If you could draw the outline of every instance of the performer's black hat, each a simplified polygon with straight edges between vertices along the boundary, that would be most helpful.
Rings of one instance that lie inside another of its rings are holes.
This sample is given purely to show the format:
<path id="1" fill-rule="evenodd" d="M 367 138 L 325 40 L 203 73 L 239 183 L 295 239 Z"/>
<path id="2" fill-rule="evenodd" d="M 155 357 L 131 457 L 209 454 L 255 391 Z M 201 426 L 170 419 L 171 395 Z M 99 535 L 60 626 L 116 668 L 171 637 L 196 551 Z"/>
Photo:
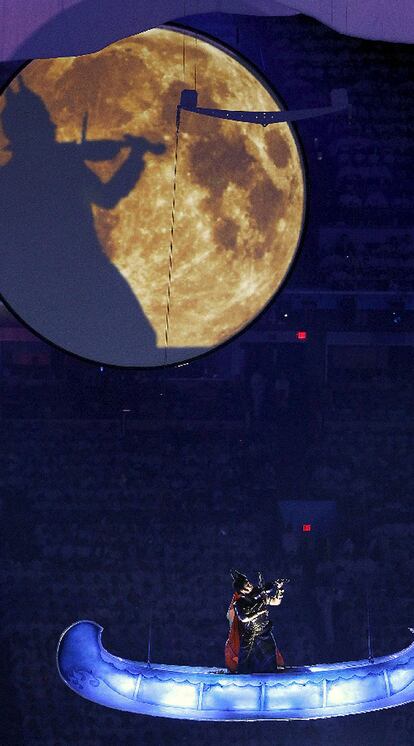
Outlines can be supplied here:
<path id="1" fill-rule="evenodd" d="M 233 580 L 233 588 L 236 593 L 240 591 L 242 589 L 246 582 L 249 582 L 247 577 L 242 573 L 236 570 L 232 569 L 230 572 L 231 575 Z"/>

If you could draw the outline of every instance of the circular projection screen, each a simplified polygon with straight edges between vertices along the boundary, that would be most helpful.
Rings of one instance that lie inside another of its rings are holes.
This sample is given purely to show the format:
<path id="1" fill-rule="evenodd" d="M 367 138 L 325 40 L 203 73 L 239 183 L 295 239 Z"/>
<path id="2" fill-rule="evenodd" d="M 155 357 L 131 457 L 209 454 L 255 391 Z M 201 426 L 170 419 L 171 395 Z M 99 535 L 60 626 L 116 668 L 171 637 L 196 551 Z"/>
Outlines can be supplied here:
<path id="1" fill-rule="evenodd" d="M 304 174 L 297 142 L 289 124 L 274 124 L 265 129 L 256 125 L 215 119 L 183 111 L 178 136 L 172 257 L 171 246 L 176 138 L 176 108 L 183 88 L 197 88 L 199 106 L 241 110 L 281 110 L 273 94 L 242 61 L 212 42 L 170 27 L 151 30 L 115 43 L 97 53 L 79 57 L 32 61 L 16 76 L 0 98 L 0 155 L 1 215 L 0 292 L 7 306 L 38 334 L 67 351 L 101 363 L 122 366 L 155 366 L 186 361 L 228 340 L 251 322 L 279 289 L 297 250 L 303 223 L 305 197 Z"/>

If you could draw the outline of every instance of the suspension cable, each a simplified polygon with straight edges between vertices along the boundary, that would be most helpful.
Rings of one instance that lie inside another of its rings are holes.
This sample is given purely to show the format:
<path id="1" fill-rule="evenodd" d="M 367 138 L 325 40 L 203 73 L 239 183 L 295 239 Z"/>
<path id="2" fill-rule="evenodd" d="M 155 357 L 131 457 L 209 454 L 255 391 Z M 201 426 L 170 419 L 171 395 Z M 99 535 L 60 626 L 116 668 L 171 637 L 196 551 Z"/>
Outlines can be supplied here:
<path id="1" fill-rule="evenodd" d="M 174 237 L 176 206 L 177 177 L 178 154 L 180 125 L 181 107 L 177 105 L 176 118 L 175 146 L 173 175 L 173 189 L 171 215 L 170 230 L 169 259 L 168 257 L 168 278 L 165 307 L 164 338 L 164 364 L 167 364 L 170 332 L 171 295 L 174 261 Z M 186 78 L 186 34 L 183 34 L 182 61 L 183 68 L 182 71 L 184 86 Z M 197 36 L 195 39 L 194 87 L 197 91 Z M 184 1 L 184 11 L 186 8 Z"/>
<path id="2" fill-rule="evenodd" d="M 174 233 L 175 223 L 176 201 L 177 175 L 178 151 L 179 138 L 180 120 L 180 108 L 177 106 L 175 143 L 174 165 L 173 174 L 173 191 L 171 215 L 169 252 L 168 269 L 168 280 L 166 297 L 165 312 L 164 337 L 164 363 L 167 363 L 169 341 L 170 325 L 171 288 L 172 284 L 174 249 Z"/>
<path id="3" fill-rule="evenodd" d="M 196 35 L 195 40 L 195 52 L 194 71 L 194 90 L 197 91 L 197 65 L 198 45 L 198 39 Z"/>

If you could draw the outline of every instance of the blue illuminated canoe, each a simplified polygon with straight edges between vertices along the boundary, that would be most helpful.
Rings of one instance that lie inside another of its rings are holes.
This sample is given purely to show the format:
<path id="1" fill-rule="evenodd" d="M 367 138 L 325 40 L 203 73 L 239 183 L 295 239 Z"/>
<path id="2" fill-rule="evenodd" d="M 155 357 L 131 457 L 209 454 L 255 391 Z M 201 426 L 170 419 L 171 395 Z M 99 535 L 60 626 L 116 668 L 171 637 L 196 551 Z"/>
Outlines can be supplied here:
<path id="1" fill-rule="evenodd" d="M 129 661 L 108 653 L 101 644 L 102 627 L 91 621 L 80 621 L 69 627 L 60 638 L 57 651 L 57 666 L 63 681 L 76 693 L 87 699 L 108 707 L 145 715 L 209 721 L 307 719 L 340 716 L 367 712 L 409 703 L 414 700 L 414 642 L 407 648 L 395 654 L 370 661 L 365 660 L 288 669 L 278 674 L 233 675 L 215 668 L 177 666 Z"/>

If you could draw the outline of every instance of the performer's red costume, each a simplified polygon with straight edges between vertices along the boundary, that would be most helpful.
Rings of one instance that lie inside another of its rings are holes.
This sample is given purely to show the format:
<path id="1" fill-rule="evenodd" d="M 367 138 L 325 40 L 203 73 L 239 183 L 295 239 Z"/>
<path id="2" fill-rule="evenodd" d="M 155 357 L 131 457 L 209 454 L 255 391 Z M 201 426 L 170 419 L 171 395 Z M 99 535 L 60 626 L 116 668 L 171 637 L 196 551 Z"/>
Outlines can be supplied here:
<path id="1" fill-rule="evenodd" d="M 230 628 L 228 637 L 225 646 L 225 660 L 226 666 L 231 673 L 236 673 L 237 671 L 239 649 L 240 647 L 240 640 L 238 626 L 238 621 L 235 613 L 234 606 L 235 602 L 240 598 L 240 594 L 234 592 L 228 611 L 228 616 L 230 623 Z"/>
<path id="2" fill-rule="evenodd" d="M 237 673 L 238 661 L 240 646 L 239 624 L 236 613 L 234 609 L 234 605 L 241 597 L 239 593 L 234 593 L 229 606 L 228 612 L 228 616 L 230 623 L 230 628 L 228 637 L 225 646 L 225 660 L 226 666 L 231 673 Z M 284 668 L 284 660 L 280 651 L 276 647 L 276 662 L 277 668 Z"/>

